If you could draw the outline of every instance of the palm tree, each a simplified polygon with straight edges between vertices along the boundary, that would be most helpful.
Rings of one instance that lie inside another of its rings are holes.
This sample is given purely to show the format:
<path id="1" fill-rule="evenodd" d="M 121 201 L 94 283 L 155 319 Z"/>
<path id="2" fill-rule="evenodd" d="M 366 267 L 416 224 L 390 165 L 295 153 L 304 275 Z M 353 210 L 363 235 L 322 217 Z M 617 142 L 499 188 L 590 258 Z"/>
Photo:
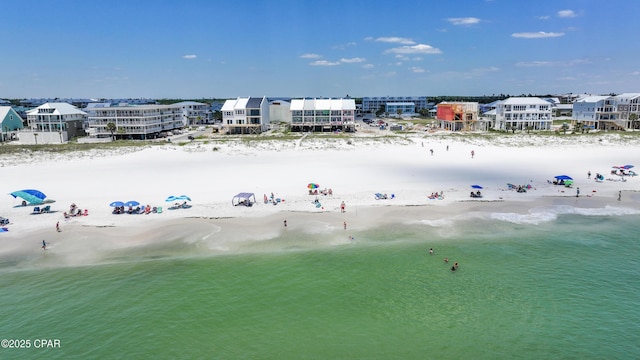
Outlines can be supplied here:
<path id="1" fill-rule="evenodd" d="M 115 140 L 114 135 L 114 133 L 116 130 L 117 129 L 115 123 L 111 122 L 108 122 L 106 125 L 106 130 L 111 132 L 112 138 L 112 140 Z"/>

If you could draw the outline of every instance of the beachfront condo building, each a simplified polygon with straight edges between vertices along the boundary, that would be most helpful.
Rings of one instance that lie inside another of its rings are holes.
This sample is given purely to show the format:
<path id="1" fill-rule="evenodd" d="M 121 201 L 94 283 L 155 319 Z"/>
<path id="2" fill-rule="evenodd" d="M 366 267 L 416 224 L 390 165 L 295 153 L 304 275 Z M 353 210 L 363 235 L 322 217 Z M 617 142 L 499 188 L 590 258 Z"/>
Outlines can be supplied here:
<path id="1" fill-rule="evenodd" d="M 615 102 L 613 96 L 587 96 L 579 99 L 573 103 L 572 123 L 576 124 L 581 123 L 584 128 L 592 129 L 607 130 L 619 129 L 620 127 L 617 123 L 617 118 Z"/>
<path id="2" fill-rule="evenodd" d="M 293 99 L 290 106 L 291 116 L 291 131 L 300 131 L 305 132 L 309 131 L 316 132 L 323 132 L 338 131 L 351 132 L 355 131 L 355 119 L 356 107 L 354 99 L 317 99 Z"/>
<path id="3" fill-rule="evenodd" d="M 237 99 L 227 100 L 222 107 L 222 131 L 228 134 L 259 134 L 269 129 L 270 121 L 269 103 L 266 97 L 250 97 L 244 98 L 238 97 Z"/>
<path id="4" fill-rule="evenodd" d="M 552 126 L 552 104 L 538 97 L 512 97 L 501 101 L 496 104 L 496 109 L 495 120 L 493 124 L 493 129 L 506 131 L 525 130 L 551 130 Z"/>
<path id="5" fill-rule="evenodd" d="M 63 143 L 71 139 L 85 135 L 84 126 L 87 119 L 87 113 L 68 103 L 60 102 L 54 102 L 50 103 L 46 103 L 26 112 L 27 116 L 27 127 L 18 133 L 18 137 L 21 143 L 28 144 L 42 144 Z"/>
<path id="6" fill-rule="evenodd" d="M 429 107 L 426 96 L 399 96 L 395 97 L 391 96 L 386 96 L 382 97 L 362 97 L 362 111 L 365 113 L 369 112 L 374 113 L 382 109 L 386 112 L 387 104 L 390 103 L 413 103 L 414 105 L 412 111 L 407 111 L 407 113 L 418 113 L 422 109 L 428 109 Z M 396 113 L 388 112 L 391 116 Z"/>
<path id="7" fill-rule="evenodd" d="M 476 102 L 442 102 L 437 105 L 436 118 L 441 129 L 452 131 L 470 131 L 485 130 L 478 119 L 479 104 Z"/>
<path id="8" fill-rule="evenodd" d="M 613 97 L 616 105 L 616 111 L 617 115 L 616 124 L 626 129 L 631 129 L 636 130 L 640 129 L 640 93 L 623 93 Z"/>
<path id="9" fill-rule="evenodd" d="M 211 107 L 209 104 L 191 101 L 183 101 L 172 105 L 176 106 L 180 106 L 182 110 L 182 122 L 184 127 L 193 125 L 209 123 L 212 117 Z"/>
<path id="10" fill-rule="evenodd" d="M 126 105 L 110 106 L 110 104 L 104 104 L 104 106 L 91 108 L 88 116 L 87 125 L 87 133 L 90 137 L 118 139 L 151 139 L 156 138 L 175 129 L 180 129 L 184 127 L 184 119 L 182 106 L 176 104 L 170 105 Z"/>

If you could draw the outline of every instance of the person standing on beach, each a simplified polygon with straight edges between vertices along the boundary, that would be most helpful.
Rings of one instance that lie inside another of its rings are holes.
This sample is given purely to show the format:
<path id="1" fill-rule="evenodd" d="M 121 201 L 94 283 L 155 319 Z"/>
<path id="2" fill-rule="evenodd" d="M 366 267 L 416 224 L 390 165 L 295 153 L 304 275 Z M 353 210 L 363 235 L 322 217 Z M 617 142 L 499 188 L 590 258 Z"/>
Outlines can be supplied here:
<path id="1" fill-rule="evenodd" d="M 58 232 L 62 231 L 60 229 L 59 222 L 59 220 L 56 224 L 56 231 Z"/>
<path id="2" fill-rule="evenodd" d="M 471 158 L 473 159 L 475 154 L 474 150 L 471 150 Z"/>
<path id="3" fill-rule="evenodd" d="M 618 199 L 616 200 L 621 201 L 621 191 L 619 191 L 618 195 Z"/>
<path id="4" fill-rule="evenodd" d="M 287 225 L 287 221 L 285 218 L 284 222 L 284 226 L 286 229 Z"/>
<path id="5" fill-rule="evenodd" d="M 347 229 L 347 225 L 346 220 L 343 224 L 344 228 L 345 231 Z"/>
<path id="6" fill-rule="evenodd" d="M 433 151 L 434 153 L 433 149 L 430 149 L 431 156 L 433 156 Z"/>
<path id="7" fill-rule="evenodd" d="M 40 247 L 44 250 L 46 250 L 46 244 L 45 240 L 42 240 L 42 247 Z"/>
<path id="8" fill-rule="evenodd" d="M 589 169 L 587 176 L 588 174 L 588 179 L 590 179 L 591 175 L 591 173 Z"/>
<path id="9" fill-rule="evenodd" d="M 344 213 L 345 211 L 345 206 L 346 206 L 343 200 L 340 207 L 341 208 L 341 212 Z"/>
<path id="10" fill-rule="evenodd" d="M 580 191 L 579 187 L 577 187 L 576 192 L 576 197 L 579 197 Z"/>

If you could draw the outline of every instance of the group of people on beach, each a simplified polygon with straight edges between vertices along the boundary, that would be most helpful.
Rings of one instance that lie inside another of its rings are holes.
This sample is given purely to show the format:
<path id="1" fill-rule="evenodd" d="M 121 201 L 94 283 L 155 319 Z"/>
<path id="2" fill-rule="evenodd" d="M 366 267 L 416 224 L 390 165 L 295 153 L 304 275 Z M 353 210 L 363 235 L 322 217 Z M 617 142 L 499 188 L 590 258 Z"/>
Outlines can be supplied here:
<path id="1" fill-rule="evenodd" d="M 454 264 L 450 268 L 452 272 L 454 272 L 458 269 L 459 265 L 459 263 L 458 262 L 454 262 Z M 429 254 L 432 255 L 434 255 L 434 251 L 433 248 L 430 248 L 429 250 Z M 449 263 L 449 259 L 450 258 L 446 257 L 443 259 L 444 263 Z"/>

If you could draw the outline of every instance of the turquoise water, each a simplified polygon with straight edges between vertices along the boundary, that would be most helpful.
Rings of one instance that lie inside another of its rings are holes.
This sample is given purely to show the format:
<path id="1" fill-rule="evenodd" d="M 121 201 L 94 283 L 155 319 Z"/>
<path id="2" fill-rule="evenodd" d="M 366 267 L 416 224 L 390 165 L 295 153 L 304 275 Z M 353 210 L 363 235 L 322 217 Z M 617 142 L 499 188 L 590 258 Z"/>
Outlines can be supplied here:
<path id="1" fill-rule="evenodd" d="M 3 258 L 0 276 L 1 338 L 22 339 L 60 339 L 60 348 L 0 349 L 1 359 L 219 358 L 224 359 L 491 359 L 607 359 L 632 358 L 640 354 L 640 252 L 638 215 L 588 215 L 566 214 L 547 221 L 522 222 L 470 217 L 463 224 L 435 226 L 423 223 L 405 224 L 356 233 L 354 243 L 324 247 L 309 246 L 335 234 L 306 234 L 287 232 L 281 237 L 247 246 L 245 254 L 194 256 L 193 245 L 177 243 L 135 252 L 105 254 L 105 263 L 81 267 L 44 269 L 19 267 L 16 263 Z M 448 270 L 454 260 L 461 264 L 457 272 Z"/>

